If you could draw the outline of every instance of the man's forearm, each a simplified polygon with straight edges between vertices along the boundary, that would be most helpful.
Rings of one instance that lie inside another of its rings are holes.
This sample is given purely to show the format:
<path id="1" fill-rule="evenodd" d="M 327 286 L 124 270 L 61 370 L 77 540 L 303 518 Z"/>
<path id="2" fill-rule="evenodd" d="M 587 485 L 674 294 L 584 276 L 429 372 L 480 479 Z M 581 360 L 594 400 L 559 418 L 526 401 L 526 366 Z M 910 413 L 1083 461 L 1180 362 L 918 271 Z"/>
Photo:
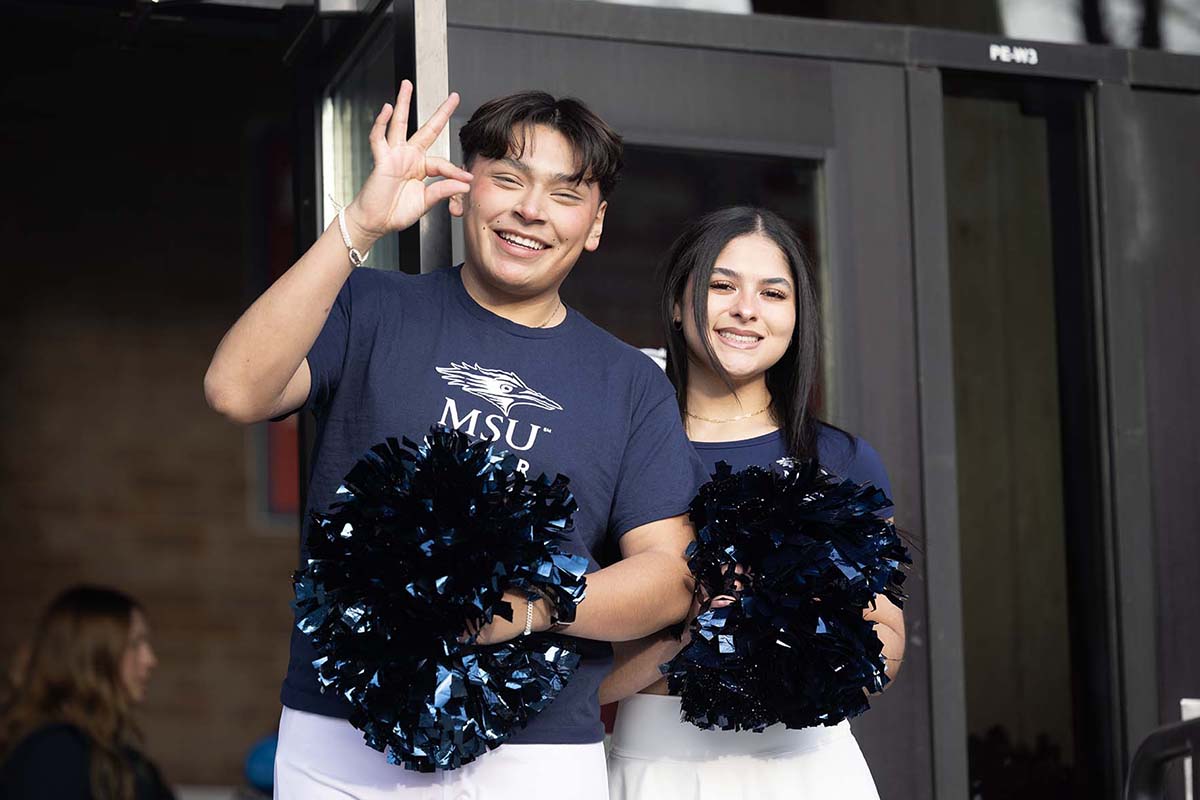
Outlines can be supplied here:
<path id="1" fill-rule="evenodd" d="M 642 638 L 682 620 L 689 610 L 692 598 L 691 578 L 684 559 L 658 551 L 650 551 L 629 556 L 607 568 L 588 574 L 585 600 L 578 605 L 575 622 L 562 632 L 576 637 L 604 641 L 625 641 Z M 505 595 L 514 606 L 512 621 L 497 616 L 481 635 L 480 642 L 490 644 L 508 640 L 520 635 L 525 623 L 524 601 L 511 592 Z M 534 631 L 544 631 L 550 627 L 550 612 L 544 600 L 534 603 Z"/>
<path id="2" fill-rule="evenodd" d="M 239 422 L 253 422 L 292 410 L 304 402 L 309 376 L 300 367 L 324 325 L 340 290 L 353 269 L 340 224 L 331 224 L 307 252 L 246 311 L 220 343 L 205 378 L 205 395 L 211 407 Z M 412 136 L 408 136 L 408 112 L 413 90 L 411 82 L 403 80 L 394 105 L 384 103 L 368 135 L 374 167 L 342 216 L 350 246 L 365 254 L 381 236 L 413 226 L 433 205 L 470 190 L 471 174 L 441 158 L 430 156 L 426 152 L 447 124 L 460 98 L 453 92 Z M 446 178 L 429 184 L 428 178 Z"/>
<path id="3" fill-rule="evenodd" d="M 683 619 L 691 607 L 694 583 L 684 554 L 693 537 L 691 526 L 682 514 L 642 525 L 625 533 L 620 540 L 623 559 L 610 566 L 587 575 L 586 598 L 577 607 L 575 622 L 565 631 L 575 637 L 611 642 L 638 639 L 656 632 Z M 481 643 L 495 643 L 521 635 L 525 617 L 515 613 L 513 622 L 497 618 L 481 632 Z M 550 610 L 546 602 L 539 600 L 533 604 L 533 630 L 544 631 L 550 627 Z M 506 594 L 510 602 L 519 595 L 511 592 Z"/>
<path id="4" fill-rule="evenodd" d="M 587 576 L 587 593 L 585 601 L 579 605 L 576 620 L 570 627 L 569 633 L 577 637 L 606 641 L 625 641 L 645 637 L 683 619 L 689 610 L 692 597 L 692 579 L 681 551 L 678 556 L 661 551 L 649 551 L 630 556 L 612 565 Z"/>
<path id="5" fill-rule="evenodd" d="M 321 331 L 337 295 L 352 269 L 338 226 L 333 223 L 305 254 L 249 307 L 225 335 L 217 348 L 205 378 L 205 394 L 211 407 L 240 423 L 258 421 L 286 410 L 277 407 L 286 388 Z M 365 250 L 369 243 L 354 243 Z"/>

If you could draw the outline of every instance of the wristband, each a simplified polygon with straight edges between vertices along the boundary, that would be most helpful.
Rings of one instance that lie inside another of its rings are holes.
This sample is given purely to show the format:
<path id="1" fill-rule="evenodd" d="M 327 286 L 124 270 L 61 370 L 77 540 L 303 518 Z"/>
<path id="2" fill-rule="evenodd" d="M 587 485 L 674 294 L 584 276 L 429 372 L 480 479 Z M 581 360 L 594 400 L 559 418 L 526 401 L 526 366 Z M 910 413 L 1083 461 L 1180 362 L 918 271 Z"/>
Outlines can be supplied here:
<path id="1" fill-rule="evenodd" d="M 349 251 L 350 261 L 354 267 L 358 267 L 362 266 L 370 251 L 366 253 L 360 253 L 354 246 L 349 234 L 344 215 L 344 207 L 339 210 L 337 215 L 340 231 L 345 245 Z"/>

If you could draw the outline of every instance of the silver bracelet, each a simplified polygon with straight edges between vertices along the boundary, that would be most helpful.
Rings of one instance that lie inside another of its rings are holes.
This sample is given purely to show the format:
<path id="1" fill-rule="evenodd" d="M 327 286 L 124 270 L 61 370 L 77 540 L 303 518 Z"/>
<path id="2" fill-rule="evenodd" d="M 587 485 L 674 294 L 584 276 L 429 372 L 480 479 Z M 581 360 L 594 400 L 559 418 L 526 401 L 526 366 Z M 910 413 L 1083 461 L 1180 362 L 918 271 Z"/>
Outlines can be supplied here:
<path id="1" fill-rule="evenodd" d="M 522 636 L 529 636 L 533 631 L 534 610 L 533 609 L 533 599 L 527 598 L 526 614 L 525 627 Z"/>
<path id="2" fill-rule="evenodd" d="M 344 215 L 344 207 L 338 209 L 337 217 L 341 234 L 345 245 L 349 251 L 349 255 L 351 262 L 354 267 L 361 267 L 369 254 L 369 250 L 365 253 L 360 253 L 354 246 L 349 234 Z"/>

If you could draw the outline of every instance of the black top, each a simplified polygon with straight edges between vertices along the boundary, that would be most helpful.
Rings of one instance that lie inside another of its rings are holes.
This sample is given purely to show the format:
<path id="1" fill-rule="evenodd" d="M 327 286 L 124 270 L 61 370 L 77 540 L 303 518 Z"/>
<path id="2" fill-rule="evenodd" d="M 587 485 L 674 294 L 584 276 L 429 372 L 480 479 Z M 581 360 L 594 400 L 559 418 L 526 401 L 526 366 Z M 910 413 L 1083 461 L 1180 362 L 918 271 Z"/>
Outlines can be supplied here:
<path id="1" fill-rule="evenodd" d="M 90 784 L 90 761 L 91 741 L 78 727 L 67 723 L 52 723 L 36 730 L 20 741 L 0 766 L 0 800 L 108 800 L 93 796 Z M 123 752 L 134 772 L 136 800 L 174 800 L 174 794 L 164 782 L 154 765 L 137 751 L 128 748 Z"/>

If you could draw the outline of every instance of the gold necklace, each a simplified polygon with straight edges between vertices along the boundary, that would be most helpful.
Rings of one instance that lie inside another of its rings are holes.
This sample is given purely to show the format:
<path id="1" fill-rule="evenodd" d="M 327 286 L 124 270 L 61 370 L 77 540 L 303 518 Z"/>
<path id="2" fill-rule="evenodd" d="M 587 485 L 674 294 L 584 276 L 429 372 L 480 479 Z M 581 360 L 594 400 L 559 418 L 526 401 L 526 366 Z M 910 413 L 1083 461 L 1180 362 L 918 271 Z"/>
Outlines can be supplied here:
<path id="1" fill-rule="evenodd" d="M 768 404 L 757 411 L 725 419 L 717 419 L 705 417 L 689 412 L 684 413 L 689 417 L 707 422 L 720 424 L 743 420 L 760 415 L 770 408 L 770 401 Z"/>
<path id="2" fill-rule="evenodd" d="M 541 324 L 537 328 L 545 328 L 551 321 L 557 313 L 561 305 L 561 298 L 556 297 L 556 304 L 553 309 L 550 316 Z"/>

